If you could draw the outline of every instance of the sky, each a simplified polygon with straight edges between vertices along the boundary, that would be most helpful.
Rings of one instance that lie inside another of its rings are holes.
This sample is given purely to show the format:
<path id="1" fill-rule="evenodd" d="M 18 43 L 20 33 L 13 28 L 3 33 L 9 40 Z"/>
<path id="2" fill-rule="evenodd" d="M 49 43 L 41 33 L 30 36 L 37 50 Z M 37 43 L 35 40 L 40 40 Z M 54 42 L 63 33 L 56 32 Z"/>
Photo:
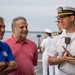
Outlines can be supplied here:
<path id="1" fill-rule="evenodd" d="M 56 20 L 57 10 L 55 9 L 59 8 L 57 7 L 61 5 L 62 7 L 62 5 L 75 7 L 75 0 L 1 0 L 0 3 L 0 16 L 1 16 L 5 19 L 6 31 L 11 31 L 11 25 L 13 18 L 17 17 L 22 16 L 26 18 L 28 23 L 28 27 L 29 31 L 43 31 L 47 28 L 51 29 L 53 31 L 58 31 L 57 23 L 55 22 Z"/>

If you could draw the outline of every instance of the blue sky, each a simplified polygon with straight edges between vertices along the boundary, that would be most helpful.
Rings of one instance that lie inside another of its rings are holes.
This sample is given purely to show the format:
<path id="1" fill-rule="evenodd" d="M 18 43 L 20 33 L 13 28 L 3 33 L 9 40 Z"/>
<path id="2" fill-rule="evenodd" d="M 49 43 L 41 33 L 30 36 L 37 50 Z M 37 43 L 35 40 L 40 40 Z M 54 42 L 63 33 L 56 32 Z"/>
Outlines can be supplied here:
<path id="1" fill-rule="evenodd" d="M 6 30 L 11 30 L 11 23 L 13 18 L 20 16 L 22 16 L 26 18 L 28 23 L 28 27 L 29 31 L 44 31 L 45 28 L 48 28 L 54 31 L 58 31 L 58 30 L 57 26 L 55 22 L 56 20 L 56 16 L 57 12 L 56 10 L 59 5 L 62 5 L 71 6 L 75 7 L 75 0 L 1 0 L 0 3 L 0 16 L 4 17 L 6 26 Z"/>

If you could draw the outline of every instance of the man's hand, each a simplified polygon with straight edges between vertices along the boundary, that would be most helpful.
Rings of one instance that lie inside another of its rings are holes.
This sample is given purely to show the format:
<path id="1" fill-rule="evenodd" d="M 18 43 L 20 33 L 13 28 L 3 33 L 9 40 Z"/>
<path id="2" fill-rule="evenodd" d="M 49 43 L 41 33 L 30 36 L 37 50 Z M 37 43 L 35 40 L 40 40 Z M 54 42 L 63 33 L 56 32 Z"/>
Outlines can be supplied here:
<path id="1" fill-rule="evenodd" d="M 62 46 L 65 52 L 64 56 L 62 57 L 64 58 L 66 62 L 68 62 L 72 64 L 75 64 L 75 59 L 67 49 L 63 46 Z"/>
<path id="2" fill-rule="evenodd" d="M 64 49 L 66 56 L 71 57 L 73 57 L 69 51 L 63 46 L 61 47 Z"/>
<path id="3" fill-rule="evenodd" d="M 0 72 L 5 66 L 6 68 L 6 63 L 4 62 L 0 62 Z"/>

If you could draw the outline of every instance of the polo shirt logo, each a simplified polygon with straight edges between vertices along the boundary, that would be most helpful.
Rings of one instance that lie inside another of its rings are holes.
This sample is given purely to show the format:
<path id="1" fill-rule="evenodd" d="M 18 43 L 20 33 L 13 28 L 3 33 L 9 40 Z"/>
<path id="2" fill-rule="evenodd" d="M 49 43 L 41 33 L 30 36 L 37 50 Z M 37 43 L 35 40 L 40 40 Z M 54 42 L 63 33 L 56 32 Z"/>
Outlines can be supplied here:
<path id="1" fill-rule="evenodd" d="M 2 52 L 3 56 L 8 56 L 7 52 L 4 51 Z"/>

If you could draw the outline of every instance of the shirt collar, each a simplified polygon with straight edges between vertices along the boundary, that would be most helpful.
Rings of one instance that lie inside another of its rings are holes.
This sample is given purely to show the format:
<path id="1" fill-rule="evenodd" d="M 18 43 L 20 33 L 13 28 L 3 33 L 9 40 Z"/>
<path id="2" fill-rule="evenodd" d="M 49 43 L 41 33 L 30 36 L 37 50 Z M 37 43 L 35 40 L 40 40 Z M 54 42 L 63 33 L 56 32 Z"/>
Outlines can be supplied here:
<path id="1" fill-rule="evenodd" d="M 2 48 L 1 44 L 1 40 L 0 43 L 0 48 Z"/>
<path id="2" fill-rule="evenodd" d="M 3 48 L 2 43 L 2 41 L 0 41 L 0 49 L 2 49 Z"/>
<path id="3" fill-rule="evenodd" d="M 60 36 L 62 38 L 67 37 L 66 30 L 64 29 L 63 28 L 62 33 Z"/>
<path id="4" fill-rule="evenodd" d="M 65 29 L 64 30 L 63 28 L 62 33 L 60 36 L 60 38 L 68 37 Z M 74 35 L 70 38 L 73 39 L 75 38 L 75 35 Z"/>
<path id="5" fill-rule="evenodd" d="M 20 41 L 16 40 L 15 39 L 13 36 L 12 34 L 11 39 L 14 43 L 17 43 Z M 28 43 L 28 39 L 27 38 L 22 42 L 19 43 Z"/>

